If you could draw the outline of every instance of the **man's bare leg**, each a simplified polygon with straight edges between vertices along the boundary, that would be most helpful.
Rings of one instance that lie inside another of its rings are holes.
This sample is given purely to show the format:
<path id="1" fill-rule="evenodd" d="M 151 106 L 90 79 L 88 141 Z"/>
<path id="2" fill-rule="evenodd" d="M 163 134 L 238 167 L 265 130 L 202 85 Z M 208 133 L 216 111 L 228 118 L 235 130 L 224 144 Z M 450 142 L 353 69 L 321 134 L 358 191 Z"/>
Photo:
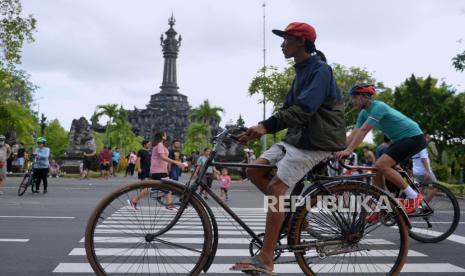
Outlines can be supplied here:
<path id="1" fill-rule="evenodd" d="M 247 175 L 250 180 L 262 193 L 267 194 L 267 189 L 270 182 L 269 173 L 270 175 L 271 169 L 263 168 L 247 168 Z M 265 159 L 259 158 L 254 163 L 254 164 L 258 164 L 269 165 L 269 161 Z"/>
<path id="2" fill-rule="evenodd" d="M 263 246 L 258 256 L 262 260 L 269 270 L 273 271 L 273 257 L 279 235 L 280 234 L 281 226 L 284 220 L 284 212 L 276 212 L 276 210 L 280 211 L 283 206 L 281 206 L 279 198 L 285 195 L 286 191 L 288 190 L 288 186 L 283 182 L 276 176 L 271 180 L 268 186 L 267 193 L 268 196 L 276 197 L 278 199 L 274 205 L 270 204 L 267 214 L 264 239 Z"/>
<path id="3" fill-rule="evenodd" d="M 391 157 L 386 154 L 384 154 L 376 161 L 375 166 L 377 170 L 375 181 L 378 187 L 384 188 L 384 184 L 381 177 L 383 176 L 398 188 L 404 190 L 408 186 L 400 174 L 397 170 L 392 168 L 396 163 Z"/>

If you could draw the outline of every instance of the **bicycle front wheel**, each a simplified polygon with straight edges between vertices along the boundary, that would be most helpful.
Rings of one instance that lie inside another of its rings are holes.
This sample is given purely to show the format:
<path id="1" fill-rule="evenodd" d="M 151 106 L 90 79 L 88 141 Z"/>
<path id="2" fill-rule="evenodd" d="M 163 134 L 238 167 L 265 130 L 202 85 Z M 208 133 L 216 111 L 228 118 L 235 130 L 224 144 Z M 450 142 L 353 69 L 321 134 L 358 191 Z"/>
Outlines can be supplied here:
<path id="1" fill-rule="evenodd" d="M 184 187 L 163 183 L 159 181 L 144 181 L 127 186 L 115 191 L 101 201 L 89 219 L 85 236 L 85 247 L 88 260 L 97 275 L 134 275 L 140 273 L 146 275 L 198 275 L 205 265 L 210 254 L 213 239 L 212 228 L 209 217 L 200 200 L 193 195 L 189 200 L 183 212 L 178 214 L 181 201 L 184 191 Z M 135 205 L 127 202 L 134 202 L 138 196 L 140 201 Z M 147 196 L 142 196 L 149 191 Z"/>
<path id="2" fill-rule="evenodd" d="M 400 206 L 382 191 L 364 183 L 352 181 L 327 186 L 329 193 L 318 191 L 310 194 L 307 198 L 309 202 L 304 208 L 300 208 L 294 215 L 293 226 L 288 242 L 294 249 L 294 254 L 299 265 L 306 275 L 333 274 L 344 275 L 348 274 L 363 275 L 371 275 L 375 274 L 394 275 L 399 274 L 406 260 L 409 246 L 408 227 Z M 380 203 L 387 207 L 380 212 L 376 211 Z"/>
<path id="3" fill-rule="evenodd" d="M 32 176 L 31 177 L 30 172 L 27 172 L 23 178 L 19 186 L 18 191 L 18 196 L 22 196 L 25 192 L 30 184 L 31 184 L 31 180 Z"/>
<path id="4" fill-rule="evenodd" d="M 456 198 L 450 190 L 444 186 L 437 183 L 428 184 L 424 183 L 418 185 L 418 190 L 423 194 L 424 200 L 415 213 L 408 216 L 413 227 L 410 230 L 410 237 L 418 241 L 426 243 L 435 243 L 443 240 L 450 236 L 454 232 L 458 225 L 460 218 L 460 208 Z"/>

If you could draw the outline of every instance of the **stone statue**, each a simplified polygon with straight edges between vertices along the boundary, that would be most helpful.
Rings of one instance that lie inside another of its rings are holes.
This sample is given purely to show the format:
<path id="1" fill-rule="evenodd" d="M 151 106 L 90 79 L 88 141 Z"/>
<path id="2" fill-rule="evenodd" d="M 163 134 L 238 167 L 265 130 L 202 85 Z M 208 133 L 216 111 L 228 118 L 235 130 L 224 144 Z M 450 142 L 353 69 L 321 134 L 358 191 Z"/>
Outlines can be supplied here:
<path id="1" fill-rule="evenodd" d="M 84 152 L 90 153 L 96 151 L 96 145 L 94 136 L 94 132 L 85 117 L 82 117 L 77 120 L 75 118 L 72 122 L 71 128 L 68 137 L 68 141 L 67 156 L 82 156 Z"/>

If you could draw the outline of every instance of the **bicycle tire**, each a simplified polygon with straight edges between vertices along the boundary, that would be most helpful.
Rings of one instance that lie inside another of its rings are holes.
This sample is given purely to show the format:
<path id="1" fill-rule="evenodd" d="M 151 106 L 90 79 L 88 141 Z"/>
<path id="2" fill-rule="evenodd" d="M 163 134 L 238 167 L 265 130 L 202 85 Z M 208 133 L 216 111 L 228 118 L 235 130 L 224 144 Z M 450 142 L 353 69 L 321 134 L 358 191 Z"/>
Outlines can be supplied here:
<path id="1" fill-rule="evenodd" d="M 190 198 L 187 207 L 177 220 L 173 221 L 179 211 L 171 211 L 157 205 L 158 201 L 153 199 L 151 195 L 140 200 L 139 210 L 134 210 L 126 205 L 126 199 L 131 199 L 131 196 L 147 188 L 157 192 L 170 192 L 173 197 L 173 202 L 182 197 L 185 190 L 184 186 L 163 183 L 159 181 L 150 180 L 134 183 L 116 190 L 107 196 L 100 202 L 92 213 L 87 224 L 85 236 L 85 247 L 87 258 L 92 268 L 97 275 L 106 275 L 114 273 L 120 275 L 133 275 L 138 273 L 172 275 L 196 275 L 200 274 L 207 262 L 211 253 L 213 237 L 210 219 L 201 202 L 193 194 Z M 182 238 L 177 238 L 174 233 L 182 229 L 190 230 L 197 227 L 199 229 L 196 241 L 192 238 L 191 242 L 198 245 L 188 245 L 190 234 L 186 233 Z M 188 254 L 198 255 L 194 261 Z M 108 233 L 112 233 L 113 237 L 107 237 Z M 159 222 L 168 225 L 156 225 Z M 132 223 L 132 225 L 125 225 L 124 223 Z M 182 252 L 187 252 L 185 257 Z M 116 252 L 112 256 L 110 252 Z M 171 257 L 171 253 L 177 253 Z M 186 261 L 192 262 L 186 265 Z M 181 243 L 183 239 L 187 242 Z M 114 242 L 116 247 L 112 247 Z"/>
<path id="2" fill-rule="evenodd" d="M 413 217 L 408 215 L 413 227 L 409 232 L 410 237 L 420 242 L 427 243 L 437 243 L 449 237 L 456 229 L 460 220 L 460 208 L 457 199 L 449 189 L 441 184 L 435 183 L 428 184 L 427 183 L 418 184 L 419 191 L 425 191 L 425 188 L 430 186 L 434 189 L 438 189 L 443 196 L 441 195 L 442 202 L 446 203 L 444 208 L 439 209 L 436 203 L 441 203 L 435 200 L 437 196 L 432 200 L 436 201 L 428 203 L 433 209 L 433 214 L 429 217 L 429 221 L 431 223 L 431 227 L 426 226 L 427 228 L 420 228 L 417 226 L 425 226 L 426 221 L 421 217 Z M 430 221 L 437 214 L 439 214 L 437 222 Z M 451 216 L 446 215 L 452 208 L 453 212 Z M 436 231 L 442 229 L 443 231 L 440 232 Z M 449 217 L 444 220 L 444 216 Z M 427 229 L 434 227 L 434 229 Z"/>
<path id="3" fill-rule="evenodd" d="M 389 202 L 393 212 L 389 213 L 390 219 L 395 220 L 397 227 L 390 227 L 378 222 L 373 225 L 367 223 L 370 213 L 361 212 L 358 214 L 350 212 L 337 217 L 341 220 L 341 224 L 335 223 L 335 229 L 331 225 L 331 217 L 327 221 L 322 214 L 320 219 L 314 209 L 317 205 L 317 195 L 325 195 L 321 191 L 317 190 L 309 194 L 311 210 L 309 214 L 308 208 L 299 208 L 293 216 L 291 231 L 287 242 L 292 246 L 298 246 L 306 241 L 315 242 L 314 252 L 309 251 L 310 248 L 293 251 L 297 262 L 305 275 L 317 275 L 321 273 L 329 274 L 352 273 L 359 275 L 371 275 L 376 272 L 384 273 L 388 275 L 398 275 L 406 261 L 409 247 L 408 227 L 407 219 L 400 206 L 390 197 Z M 370 195 L 377 200 L 382 195 L 386 195 L 383 191 L 361 182 L 355 181 L 346 181 L 326 186 L 330 193 L 342 199 L 344 206 L 351 203 L 343 201 L 351 195 Z M 344 235 L 342 230 L 338 233 L 338 227 L 345 224 L 349 227 L 360 227 L 361 237 L 351 233 Z M 344 243 L 336 249 L 337 244 L 327 245 L 333 241 Z M 376 263 L 380 260 L 383 262 L 392 261 L 392 267 L 384 263 Z M 392 238 L 398 237 L 399 244 L 393 244 Z M 385 226 L 380 233 L 373 233 L 382 226 Z M 390 242 L 394 245 L 382 245 Z M 367 261 L 369 257 L 377 259 Z M 319 244 L 320 248 L 316 249 L 319 242 L 324 242 Z M 385 250 L 387 246 L 393 249 Z M 360 259 L 363 263 L 357 263 Z M 353 236 L 358 238 L 352 240 Z M 365 238 L 369 233 L 369 238 Z M 326 251 L 326 255 L 321 254 Z"/>
<path id="4" fill-rule="evenodd" d="M 19 186 L 18 191 L 18 196 L 23 196 L 26 191 L 28 187 L 30 184 L 30 172 L 27 172 L 23 178 Z"/>

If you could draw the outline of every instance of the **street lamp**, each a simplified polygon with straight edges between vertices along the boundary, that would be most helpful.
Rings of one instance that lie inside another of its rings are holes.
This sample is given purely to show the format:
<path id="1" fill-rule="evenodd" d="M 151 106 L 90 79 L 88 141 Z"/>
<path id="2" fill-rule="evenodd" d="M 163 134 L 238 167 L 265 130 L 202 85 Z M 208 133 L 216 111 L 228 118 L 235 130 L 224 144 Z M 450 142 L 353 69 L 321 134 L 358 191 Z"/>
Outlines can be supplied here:
<path id="1" fill-rule="evenodd" d="M 266 12 L 266 4 L 265 0 L 264 0 L 262 5 L 263 9 L 263 76 L 265 81 L 266 79 L 266 38 L 266 30 L 265 26 Z M 263 89 L 263 120 L 266 120 L 266 104 L 265 89 Z M 266 135 L 262 135 L 262 152 L 266 151 L 267 147 L 267 144 Z"/>

